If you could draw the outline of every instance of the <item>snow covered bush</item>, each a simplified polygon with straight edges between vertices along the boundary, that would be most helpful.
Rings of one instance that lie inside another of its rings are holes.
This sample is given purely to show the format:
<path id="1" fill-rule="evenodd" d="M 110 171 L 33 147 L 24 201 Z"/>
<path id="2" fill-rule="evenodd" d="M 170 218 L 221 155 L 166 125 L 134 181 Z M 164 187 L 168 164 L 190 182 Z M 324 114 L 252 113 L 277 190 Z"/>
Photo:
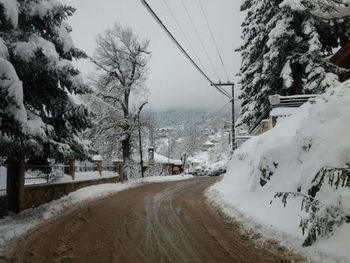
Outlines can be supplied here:
<path id="1" fill-rule="evenodd" d="M 350 81 L 346 81 L 316 99 L 305 104 L 290 117 L 278 122 L 275 128 L 246 142 L 235 152 L 228 171 L 223 180 L 212 187 L 210 192 L 218 195 L 223 201 L 223 205 L 233 205 L 244 214 L 255 219 L 265 225 L 270 226 L 281 232 L 302 238 L 296 234 L 299 223 L 303 231 L 307 230 L 307 238 L 303 245 L 310 245 L 315 242 L 317 237 L 331 237 L 334 243 L 341 234 L 335 230 L 338 226 L 345 227 L 344 233 L 350 233 L 349 217 L 350 213 L 350 182 L 349 173 L 350 151 L 350 103 Z M 270 203 L 276 196 L 281 198 L 284 203 L 289 202 L 285 208 L 276 202 Z M 348 244 L 342 244 L 344 251 L 349 249 Z"/>
<path id="2" fill-rule="evenodd" d="M 83 82 L 79 71 L 73 67 L 72 60 L 86 57 L 85 53 L 75 47 L 70 36 L 71 28 L 65 21 L 74 13 L 75 9 L 56 0 L 0 0 L 0 139 L 0 157 L 9 157 L 14 158 L 37 155 L 59 159 L 70 158 L 84 159 L 87 154 L 87 148 L 83 141 L 79 139 L 79 135 L 89 124 L 89 114 L 87 108 L 82 105 L 78 105 L 74 100 L 73 94 L 83 94 L 89 91 L 87 87 Z"/>

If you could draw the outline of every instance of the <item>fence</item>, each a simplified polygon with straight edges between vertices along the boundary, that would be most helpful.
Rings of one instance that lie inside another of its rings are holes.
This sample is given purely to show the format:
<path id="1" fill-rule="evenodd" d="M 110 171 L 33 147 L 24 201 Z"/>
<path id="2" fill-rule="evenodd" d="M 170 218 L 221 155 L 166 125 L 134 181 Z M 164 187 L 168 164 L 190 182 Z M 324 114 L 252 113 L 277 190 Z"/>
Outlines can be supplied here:
<path id="1" fill-rule="evenodd" d="M 65 175 L 64 171 L 67 166 L 65 165 L 53 165 L 49 166 L 29 165 L 31 166 L 26 166 L 25 181 L 24 185 L 45 184 L 49 183 L 55 179 L 57 180 L 60 177 L 64 177 Z"/>
<path id="2" fill-rule="evenodd" d="M 72 181 L 77 181 L 92 180 L 97 179 L 101 177 L 111 177 L 116 176 L 120 169 L 114 164 L 108 163 L 78 162 L 76 165 L 74 162 L 70 165 L 62 165 L 40 166 L 34 165 L 26 166 L 25 181 L 25 186 L 45 184 L 54 183 L 67 183 Z"/>

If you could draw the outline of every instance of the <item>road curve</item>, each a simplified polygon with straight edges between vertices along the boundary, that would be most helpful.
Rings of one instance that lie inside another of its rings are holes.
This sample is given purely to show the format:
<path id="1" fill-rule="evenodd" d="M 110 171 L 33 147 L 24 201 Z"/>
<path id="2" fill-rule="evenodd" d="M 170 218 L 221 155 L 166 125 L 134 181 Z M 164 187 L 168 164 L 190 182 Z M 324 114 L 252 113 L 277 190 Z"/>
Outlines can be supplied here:
<path id="1" fill-rule="evenodd" d="M 184 181 L 150 184 L 131 189 L 79 207 L 58 218 L 45 223 L 18 240 L 11 247 L 9 258 L 9 262 L 85 262 L 128 262 L 132 263 L 143 262 L 157 263 L 164 262 L 289 262 L 300 262 L 300 257 L 279 247 L 271 249 L 258 247 L 255 243 L 240 232 L 238 224 L 227 220 L 218 214 L 216 210 L 207 204 L 203 196 L 205 189 L 219 179 L 204 177 Z"/>

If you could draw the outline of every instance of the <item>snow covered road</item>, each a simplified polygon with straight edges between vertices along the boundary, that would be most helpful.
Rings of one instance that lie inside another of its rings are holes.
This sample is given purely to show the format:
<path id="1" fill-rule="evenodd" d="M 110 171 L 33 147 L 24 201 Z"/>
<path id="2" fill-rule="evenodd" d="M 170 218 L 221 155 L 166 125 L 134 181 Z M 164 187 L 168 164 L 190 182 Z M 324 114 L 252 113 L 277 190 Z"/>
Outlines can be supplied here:
<path id="1" fill-rule="evenodd" d="M 184 181 L 170 182 L 143 185 L 139 187 L 130 189 L 79 207 L 38 227 L 11 245 L 10 262 L 159 262 L 289 262 L 287 258 L 300 263 L 300 257 L 279 247 L 270 248 L 264 247 L 259 247 L 251 240 L 240 232 L 240 228 L 237 223 L 228 221 L 219 215 L 217 211 L 208 205 L 204 198 L 204 191 L 219 178 L 202 177 Z"/>

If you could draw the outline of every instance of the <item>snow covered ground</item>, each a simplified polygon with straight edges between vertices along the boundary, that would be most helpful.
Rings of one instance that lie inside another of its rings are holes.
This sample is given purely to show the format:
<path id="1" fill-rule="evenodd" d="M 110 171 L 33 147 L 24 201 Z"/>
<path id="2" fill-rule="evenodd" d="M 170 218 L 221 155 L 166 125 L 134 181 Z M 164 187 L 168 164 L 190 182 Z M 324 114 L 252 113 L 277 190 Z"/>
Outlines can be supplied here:
<path id="1" fill-rule="evenodd" d="M 99 179 L 104 178 L 108 178 L 117 176 L 119 175 L 115 172 L 111 171 L 102 171 L 102 175 L 100 175 L 98 171 L 91 171 L 89 172 L 76 172 L 74 181 L 83 181 Z M 65 175 L 56 178 L 49 183 L 52 184 L 57 184 L 62 183 L 73 182 L 73 180 L 71 176 L 64 174 Z"/>
<path id="2" fill-rule="evenodd" d="M 329 211 L 337 211 L 326 219 L 335 222 L 335 230 L 333 235 L 318 238 L 312 246 L 302 247 L 308 231 L 303 235 L 299 224 L 301 218 L 308 218 L 309 214 L 301 210 L 302 196 L 307 194 L 314 184 L 313 180 L 320 169 L 325 166 L 341 168 L 350 167 L 350 82 L 348 81 L 309 103 L 305 104 L 290 117 L 279 122 L 275 128 L 266 133 L 251 139 L 242 145 L 235 153 L 223 180 L 210 188 L 207 194 L 210 200 L 220 207 L 230 216 L 241 218 L 246 227 L 259 231 L 268 237 L 279 240 L 285 245 L 293 248 L 319 262 L 350 262 L 350 243 L 348 239 L 350 235 L 350 224 L 346 222 L 346 216 L 350 217 L 350 188 L 331 187 L 327 177 L 315 197 L 322 205 L 316 215 L 324 219 Z M 278 192 L 295 192 L 298 196 L 287 200 L 286 208 L 274 195 Z M 343 224 L 337 228 L 338 221 Z"/>
<path id="3" fill-rule="evenodd" d="M 104 184 L 86 187 L 73 192 L 68 195 L 47 204 L 44 204 L 36 208 L 26 210 L 16 215 L 12 215 L 0 220 L 0 248 L 5 246 L 10 240 L 23 234 L 45 220 L 58 216 L 74 206 L 78 204 L 107 196 L 146 183 L 153 183 L 175 181 L 191 179 L 192 175 L 176 175 L 174 176 L 157 176 L 131 180 L 125 183 L 108 184 Z"/>

